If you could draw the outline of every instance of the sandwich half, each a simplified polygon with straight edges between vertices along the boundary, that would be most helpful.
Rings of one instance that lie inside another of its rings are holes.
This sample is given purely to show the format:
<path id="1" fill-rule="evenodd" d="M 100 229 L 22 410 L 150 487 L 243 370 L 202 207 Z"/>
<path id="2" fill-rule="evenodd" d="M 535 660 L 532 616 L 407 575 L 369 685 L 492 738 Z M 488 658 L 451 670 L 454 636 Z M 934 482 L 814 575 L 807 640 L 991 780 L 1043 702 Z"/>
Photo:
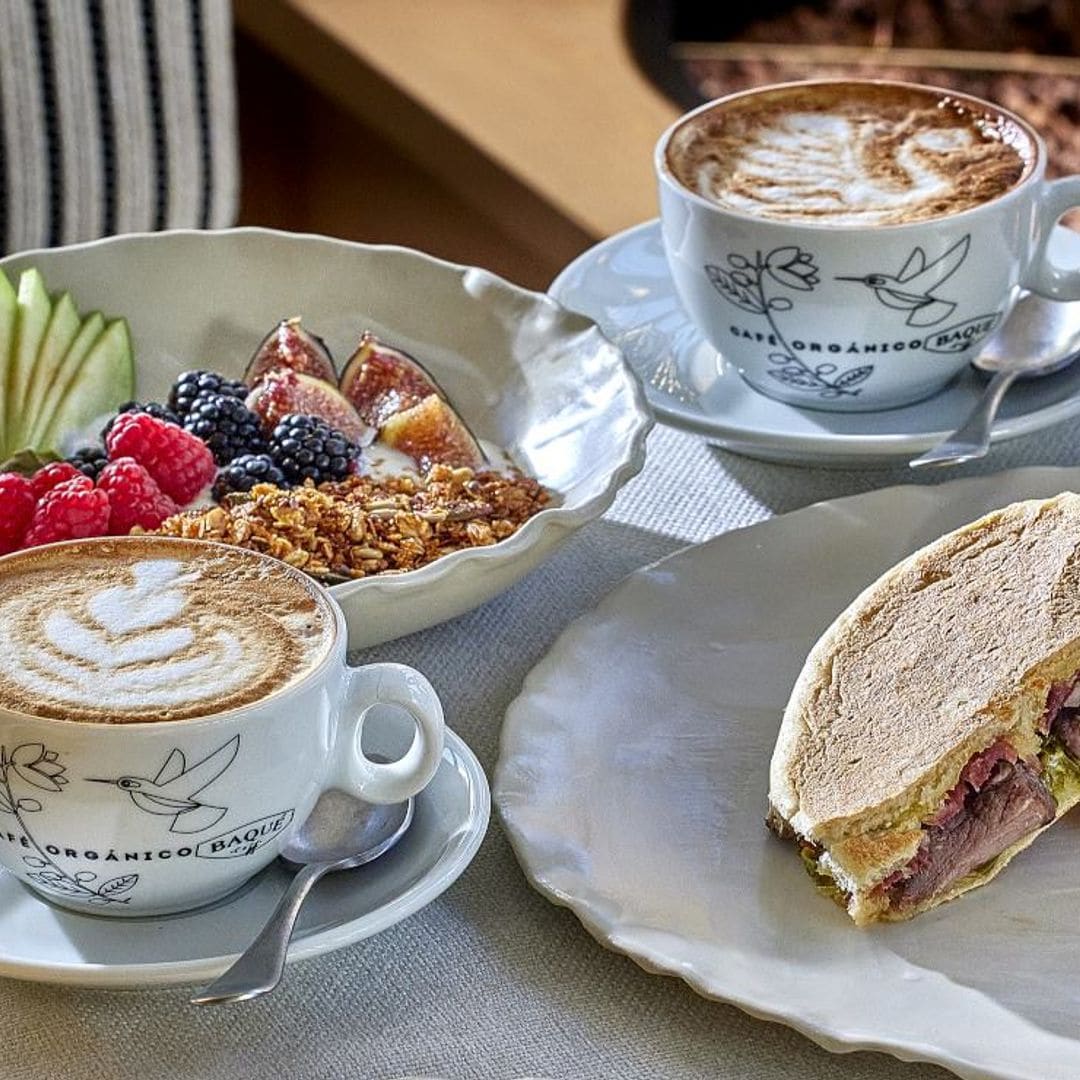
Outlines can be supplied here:
<path id="1" fill-rule="evenodd" d="M 768 824 L 779 835 L 795 842 L 816 884 L 844 905 L 856 923 L 907 919 L 988 881 L 1080 798 L 1080 494 L 1065 493 L 1049 500 L 1017 502 L 944 536 L 895 566 L 860 594 L 823 634 L 808 656 L 785 711 L 771 763 Z"/>

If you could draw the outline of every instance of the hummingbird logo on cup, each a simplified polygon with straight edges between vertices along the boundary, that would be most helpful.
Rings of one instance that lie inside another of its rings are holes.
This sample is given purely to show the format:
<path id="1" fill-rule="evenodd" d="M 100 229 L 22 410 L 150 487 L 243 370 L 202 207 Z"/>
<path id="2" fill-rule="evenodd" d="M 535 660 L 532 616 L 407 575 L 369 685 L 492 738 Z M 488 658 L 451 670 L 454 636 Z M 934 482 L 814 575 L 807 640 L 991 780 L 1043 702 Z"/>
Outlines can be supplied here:
<path id="1" fill-rule="evenodd" d="M 936 325 L 948 318 L 957 307 L 957 303 L 935 296 L 933 292 L 957 270 L 966 258 L 970 245 L 970 235 L 966 235 L 933 262 L 927 263 L 922 247 L 915 247 L 896 276 L 879 271 L 861 276 L 837 276 L 834 280 L 861 283 L 873 291 L 878 301 L 887 307 L 909 312 L 906 321 L 907 326 L 924 327 Z"/>
<path id="2" fill-rule="evenodd" d="M 212 805 L 194 798 L 227 771 L 237 754 L 241 737 L 237 735 L 194 765 L 188 766 L 183 750 L 173 748 L 153 780 L 125 774 L 115 779 L 87 777 L 90 782 L 114 785 L 129 796 L 136 807 L 152 815 L 171 817 L 169 832 L 189 834 L 201 832 L 212 827 L 227 813 L 227 807 Z"/>

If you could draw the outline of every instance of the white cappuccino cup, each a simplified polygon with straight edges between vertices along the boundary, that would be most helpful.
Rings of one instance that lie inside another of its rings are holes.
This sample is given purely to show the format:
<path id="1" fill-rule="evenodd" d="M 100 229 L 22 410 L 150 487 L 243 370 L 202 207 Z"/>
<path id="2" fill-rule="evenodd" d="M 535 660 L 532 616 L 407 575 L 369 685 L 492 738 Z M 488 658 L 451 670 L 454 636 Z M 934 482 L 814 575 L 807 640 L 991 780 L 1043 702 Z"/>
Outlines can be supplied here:
<path id="1" fill-rule="evenodd" d="M 354 668 L 345 664 L 347 634 L 343 613 L 327 592 L 278 560 L 225 545 L 145 536 L 76 541 L 18 552 L 0 559 L 0 625 L 6 660 L 0 680 L 0 865 L 48 901 L 76 911 L 109 916 L 161 915 L 201 906 L 226 896 L 271 862 L 327 789 L 340 789 L 373 803 L 399 802 L 419 792 L 437 771 L 444 744 L 443 714 L 437 695 L 423 675 L 404 665 L 383 663 Z M 404 709 L 416 726 L 410 747 L 400 760 L 381 764 L 365 756 L 360 737 L 367 714 L 380 703 Z"/>
<path id="2" fill-rule="evenodd" d="M 825 80 L 764 87 L 712 101 L 683 116 L 662 135 L 655 150 L 663 244 L 677 294 L 692 323 L 751 387 L 769 396 L 806 409 L 865 412 L 912 404 L 941 390 L 976 356 L 981 342 L 1001 324 L 1024 289 L 1058 300 L 1080 300 L 1080 270 L 1051 264 L 1046 243 L 1061 214 L 1080 204 L 1080 176 L 1047 182 L 1045 144 L 1028 123 L 996 105 L 947 90 L 881 81 Z M 922 132 L 910 146 L 873 155 L 875 94 L 894 103 L 910 98 L 913 113 L 957 116 L 956 126 Z M 830 101 L 865 99 L 870 119 L 829 116 Z M 997 151 L 1013 150 L 1020 164 L 1006 181 L 1002 165 L 983 160 Z"/>

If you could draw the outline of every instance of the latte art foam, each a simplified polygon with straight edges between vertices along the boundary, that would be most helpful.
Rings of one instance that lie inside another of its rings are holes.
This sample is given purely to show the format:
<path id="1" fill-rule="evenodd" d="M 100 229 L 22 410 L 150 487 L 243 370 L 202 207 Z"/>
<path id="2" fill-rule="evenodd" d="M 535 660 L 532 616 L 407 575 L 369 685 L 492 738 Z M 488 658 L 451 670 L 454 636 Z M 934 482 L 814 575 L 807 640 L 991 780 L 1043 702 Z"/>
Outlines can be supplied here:
<path id="1" fill-rule="evenodd" d="M 994 199 L 1020 182 L 1034 157 L 1034 145 L 1020 126 L 1002 114 L 987 114 L 973 102 L 914 87 L 876 84 L 828 83 L 799 85 L 736 97 L 687 120 L 671 137 L 665 154 L 669 170 L 682 184 L 720 206 L 752 215 L 788 221 L 839 225 L 902 224 L 956 213 Z"/>
<path id="2" fill-rule="evenodd" d="M 326 655 L 334 633 L 333 615 L 311 589 L 283 566 L 220 547 L 180 541 L 127 540 L 95 545 L 70 545 L 0 563 L 0 708 L 65 719 L 124 722 L 180 719 L 220 712 L 259 700 L 301 676 Z"/>

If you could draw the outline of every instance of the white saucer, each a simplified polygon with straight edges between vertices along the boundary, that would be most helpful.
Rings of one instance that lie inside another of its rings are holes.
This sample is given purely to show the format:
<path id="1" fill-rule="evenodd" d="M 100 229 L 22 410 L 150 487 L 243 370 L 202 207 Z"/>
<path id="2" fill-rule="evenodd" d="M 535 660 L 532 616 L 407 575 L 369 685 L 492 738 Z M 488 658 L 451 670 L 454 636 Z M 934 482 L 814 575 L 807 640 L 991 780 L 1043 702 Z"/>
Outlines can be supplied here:
<path id="1" fill-rule="evenodd" d="M 275 863 L 235 896 L 199 911 L 165 918 L 123 919 L 73 913 L 45 903 L 7 873 L 0 873 L 0 976 L 87 987 L 138 988 L 208 982 L 222 973 L 249 943 L 274 908 L 291 877 Z M 416 798 L 414 823 L 396 847 L 370 866 L 329 876 L 319 883 L 305 904 L 287 956 L 290 963 L 332 951 L 378 933 L 429 904 L 458 878 L 475 854 L 487 829 L 491 799 L 483 770 L 465 743 L 448 729 L 442 764 L 428 787 Z"/>
<path id="2" fill-rule="evenodd" d="M 561 272 L 549 288 L 550 294 L 566 307 L 592 318 L 621 350 L 645 386 L 647 398 L 660 421 L 706 438 L 714 444 L 758 459 L 829 466 L 895 465 L 923 452 L 961 424 L 985 385 L 985 379 L 969 368 L 938 396 L 914 406 L 877 412 L 843 414 L 801 409 L 771 399 L 752 390 L 698 333 L 681 308 L 668 273 L 658 221 L 651 221 L 616 235 L 588 250 Z M 1058 374 L 1015 385 L 1006 398 L 992 435 L 995 442 L 1033 433 L 1080 413 L 1080 363 Z M 1069 267 L 1080 262 L 1080 234 L 1059 226 L 1051 239 L 1054 260 Z"/>
<path id="3" fill-rule="evenodd" d="M 568 906 L 602 945 L 630 956 L 648 971 L 678 976 L 702 994 L 736 1004 L 751 1014 L 789 1024 L 831 1050 L 875 1049 L 947 1066 L 966 1078 L 1070 1080 L 1080 1076 L 1080 986 L 1074 976 L 1080 940 L 1076 911 L 1080 887 L 1080 820 L 1070 814 L 1025 851 L 990 885 L 906 923 L 856 929 L 842 909 L 817 893 L 794 850 L 764 828 L 769 762 L 783 708 L 808 649 L 837 613 L 886 568 L 932 538 L 1007 502 L 1077 489 L 1080 469 L 1030 468 L 940 484 L 893 487 L 806 508 L 692 547 L 631 575 L 591 612 L 570 625 L 528 677 L 506 716 L 493 786 L 495 801 L 522 867 L 533 884 L 556 904 Z"/>

